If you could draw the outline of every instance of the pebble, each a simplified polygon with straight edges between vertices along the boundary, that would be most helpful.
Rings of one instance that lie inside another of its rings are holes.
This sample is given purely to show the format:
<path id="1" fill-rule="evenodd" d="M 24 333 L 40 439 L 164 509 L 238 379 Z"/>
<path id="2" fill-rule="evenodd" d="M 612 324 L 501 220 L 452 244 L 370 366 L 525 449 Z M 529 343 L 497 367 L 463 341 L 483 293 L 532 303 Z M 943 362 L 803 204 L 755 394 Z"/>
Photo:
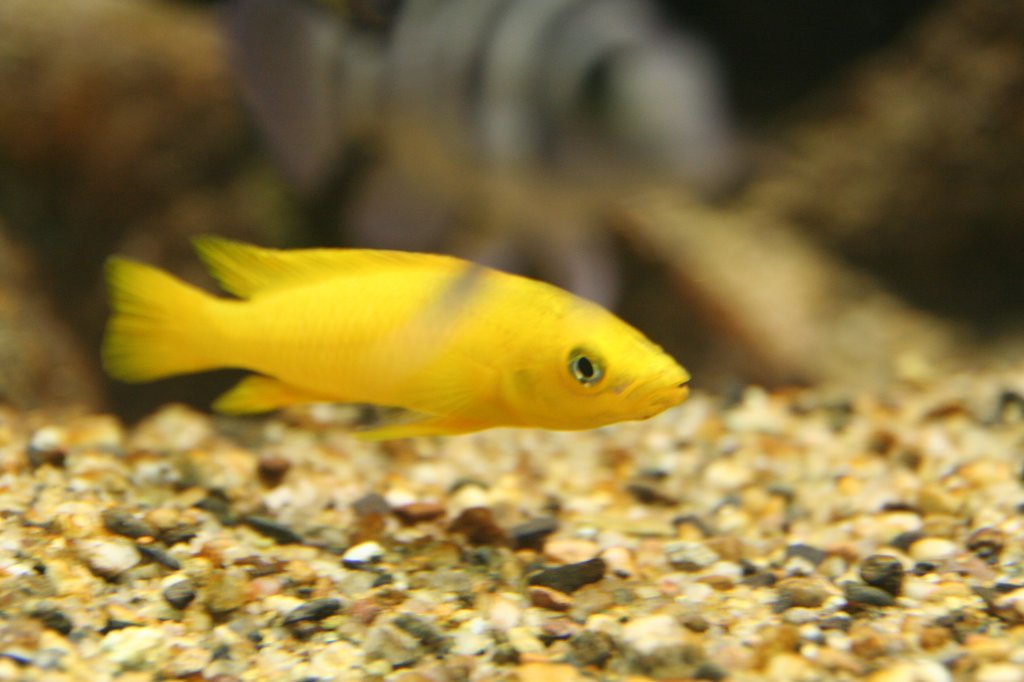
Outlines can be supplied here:
<path id="1" fill-rule="evenodd" d="M 600 552 L 600 547 L 596 542 L 580 539 L 552 539 L 545 543 L 543 548 L 545 556 L 555 562 L 567 564 L 579 563 L 595 558 Z"/>
<path id="2" fill-rule="evenodd" d="M 342 556 L 342 560 L 345 565 L 356 568 L 378 562 L 384 557 L 385 553 L 383 547 L 378 543 L 374 541 L 368 541 L 353 546 L 344 552 Z"/>
<path id="3" fill-rule="evenodd" d="M 781 611 L 794 606 L 798 607 L 815 608 L 821 606 L 830 594 L 824 582 L 817 578 L 797 576 L 784 579 L 777 584 L 775 589 L 778 595 L 778 599 L 776 608 Z"/>
<path id="4" fill-rule="evenodd" d="M 529 549 L 540 550 L 543 546 L 546 538 L 558 529 L 558 521 L 553 517 L 547 516 L 543 517 L 537 517 L 509 528 L 508 533 L 514 549 Z"/>
<path id="5" fill-rule="evenodd" d="M 940 561 L 954 556 L 958 550 L 956 543 L 948 539 L 935 537 L 924 537 L 914 542 L 909 546 L 908 553 L 915 561 L 922 562 L 931 562 Z"/>
<path id="6" fill-rule="evenodd" d="M 338 612 L 341 608 L 342 604 L 340 600 L 335 598 L 322 598 L 309 601 L 293 609 L 284 617 L 283 622 L 286 626 L 302 621 L 319 621 Z"/>
<path id="7" fill-rule="evenodd" d="M 975 682 L 1024 682 L 1024 663 L 994 662 L 984 663 L 974 672 L 974 678 Z"/>
<path id="8" fill-rule="evenodd" d="M 528 588 L 527 592 L 532 605 L 549 610 L 563 612 L 567 611 L 572 607 L 573 603 L 572 599 L 565 593 L 554 589 L 537 585 L 533 585 Z"/>
<path id="9" fill-rule="evenodd" d="M 110 532 L 127 537 L 136 539 L 146 537 L 154 537 L 158 534 L 152 526 L 129 511 L 119 508 L 111 508 L 103 512 L 102 517 L 104 525 Z"/>
<path id="10" fill-rule="evenodd" d="M 895 597 L 888 591 L 875 587 L 858 583 L 849 581 L 843 584 L 844 595 L 849 603 L 857 605 L 882 606 L 893 606 L 896 602 Z"/>
<path id="11" fill-rule="evenodd" d="M 248 515 L 241 519 L 244 523 L 258 532 L 272 539 L 279 544 L 298 544 L 304 541 L 302 535 L 297 532 L 288 525 L 267 517 L 252 515 Z"/>
<path id="12" fill-rule="evenodd" d="M 861 578 L 869 585 L 883 590 L 893 595 L 899 595 L 902 588 L 904 576 L 904 570 L 901 562 L 896 558 L 888 555 L 876 554 L 868 557 L 862 561 L 858 567 L 858 572 Z"/>
<path id="13" fill-rule="evenodd" d="M 699 571 L 716 563 L 721 557 L 703 542 L 670 542 L 664 544 L 664 554 L 670 565 L 679 570 L 691 572 Z"/>
<path id="14" fill-rule="evenodd" d="M 141 556 L 134 544 L 126 540 L 115 539 L 107 540 L 86 540 L 77 540 L 74 546 L 76 551 L 95 574 L 104 578 L 113 579 L 137 565 L 141 560 Z"/>
<path id="15" fill-rule="evenodd" d="M 167 602 L 176 609 L 184 609 L 195 599 L 196 595 L 195 587 L 190 579 L 176 579 L 168 585 L 162 590 L 162 595 Z"/>
<path id="16" fill-rule="evenodd" d="M 600 558 L 594 558 L 589 560 L 567 565 L 548 568 L 542 570 L 529 576 L 528 585 L 539 585 L 566 593 L 572 593 L 584 586 L 601 580 L 604 576 L 606 568 L 604 560 Z"/>
<path id="17" fill-rule="evenodd" d="M 153 655 L 165 646 L 167 635 L 162 629 L 155 627 L 141 626 L 116 630 L 109 632 L 104 636 L 100 645 L 110 660 L 124 669 L 139 669 L 160 660 Z"/>

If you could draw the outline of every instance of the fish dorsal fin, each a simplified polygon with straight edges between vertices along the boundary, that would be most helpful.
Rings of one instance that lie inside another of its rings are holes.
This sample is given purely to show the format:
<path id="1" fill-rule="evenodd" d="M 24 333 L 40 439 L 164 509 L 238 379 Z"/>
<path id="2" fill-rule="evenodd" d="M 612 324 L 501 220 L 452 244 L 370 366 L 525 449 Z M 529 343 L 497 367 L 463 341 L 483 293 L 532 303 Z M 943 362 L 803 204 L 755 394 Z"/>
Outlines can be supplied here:
<path id="1" fill-rule="evenodd" d="M 451 256 L 371 249 L 339 249 L 325 248 L 282 250 L 259 247 L 211 235 L 193 238 L 193 243 L 202 261 L 224 290 L 246 300 L 258 293 L 318 282 L 333 278 L 362 273 L 384 267 L 456 267 L 465 263 Z"/>

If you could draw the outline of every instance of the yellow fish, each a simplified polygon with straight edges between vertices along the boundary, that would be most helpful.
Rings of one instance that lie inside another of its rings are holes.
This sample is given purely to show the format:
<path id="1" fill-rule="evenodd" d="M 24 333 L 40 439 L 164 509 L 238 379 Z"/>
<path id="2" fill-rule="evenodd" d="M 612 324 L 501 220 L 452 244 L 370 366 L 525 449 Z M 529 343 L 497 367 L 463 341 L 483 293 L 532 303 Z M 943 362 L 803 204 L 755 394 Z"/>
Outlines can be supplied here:
<path id="1" fill-rule="evenodd" d="M 199 255 L 220 285 L 238 299 L 215 297 L 150 266 L 120 257 L 109 258 L 106 271 L 113 311 L 101 351 L 107 372 L 118 379 L 132 383 L 221 368 L 241 368 L 255 372 L 215 401 L 215 410 L 233 414 L 264 412 L 289 405 L 316 402 L 364 403 L 401 409 L 406 418 L 359 434 L 368 440 L 459 433 L 504 426 L 575 430 L 652 417 L 687 398 L 689 373 L 640 332 L 600 306 L 545 283 L 487 268 L 449 256 L 363 249 L 272 250 L 209 236 L 194 240 Z"/>

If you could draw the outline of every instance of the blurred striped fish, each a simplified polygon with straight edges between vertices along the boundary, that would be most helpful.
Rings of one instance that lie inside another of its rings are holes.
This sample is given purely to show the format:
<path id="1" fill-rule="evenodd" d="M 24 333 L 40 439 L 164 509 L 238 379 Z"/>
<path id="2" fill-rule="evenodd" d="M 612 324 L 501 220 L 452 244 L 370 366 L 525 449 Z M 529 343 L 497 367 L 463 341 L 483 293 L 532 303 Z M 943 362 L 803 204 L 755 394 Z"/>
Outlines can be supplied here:
<path id="1" fill-rule="evenodd" d="M 728 188 L 738 177 L 741 164 L 714 56 L 697 37 L 667 28 L 648 1 L 635 0 L 223 0 L 220 15 L 233 62 L 246 95 L 276 157 L 295 186 L 311 194 L 321 188 L 353 141 L 370 141 L 402 182 L 435 199 L 446 209 L 430 228 L 429 212 L 414 207 L 415 225 L 395 214 L 393 193 L 385 193 L 361 241 L 373 246 L 457 251 L 502 267 L 517 267 L 515 255 L 525 256 L 544 276 L 586 296 L 607 302 L 615 296 L 615 258 L 602 231 L 593 229 L 594 217 L 616 199 L 653 184 L 709 194 Z M 450 213 L 462 214 L 462 231 L 452 238 Z M 396 237 L 387 233 L 397 225 L 403 231 Z"/>

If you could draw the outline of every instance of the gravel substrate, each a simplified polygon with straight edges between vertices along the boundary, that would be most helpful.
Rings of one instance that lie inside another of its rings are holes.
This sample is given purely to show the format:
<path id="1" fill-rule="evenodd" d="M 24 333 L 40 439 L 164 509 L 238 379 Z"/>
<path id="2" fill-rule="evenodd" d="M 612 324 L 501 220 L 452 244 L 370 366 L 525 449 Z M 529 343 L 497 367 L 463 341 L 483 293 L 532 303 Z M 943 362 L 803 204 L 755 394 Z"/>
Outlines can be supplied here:
<path id="1" fill-rule="evenodd" d="M 170 405 L 131 430 L 106 415 L 60 418 L 0 411 L 0 680 L 364 680 L 444 681 L 468 680 L 827 680 L 1024 682 L 1024 370 L 901 384 L 873 393 L 809 390 L 772 394 L 750 387 L 729 399 L 701 394 L 654 420 L 577 434 L 505 430 L 454 438 L 363 444 L 332 423 L 338 411 L 316 407 L 265 419 L 222 420 Z"/>

